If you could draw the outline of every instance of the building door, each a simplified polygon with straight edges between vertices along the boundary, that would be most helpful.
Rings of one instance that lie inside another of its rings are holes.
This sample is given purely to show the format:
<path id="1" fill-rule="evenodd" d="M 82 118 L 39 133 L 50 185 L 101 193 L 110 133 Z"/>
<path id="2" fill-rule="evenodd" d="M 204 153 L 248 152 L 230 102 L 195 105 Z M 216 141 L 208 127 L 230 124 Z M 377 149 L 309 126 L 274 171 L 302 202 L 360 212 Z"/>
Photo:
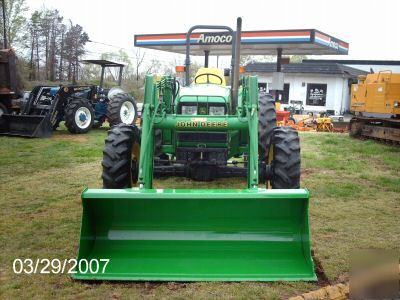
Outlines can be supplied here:
<path id="1" fill-rule="evenodd" d="M 289 102 L 289 95 L 290 85 L 289 83 L 285 83 L 284 85 L 284 89 L 280 91 L 276 91 L 277 95 L 277 99 L 279 100 L 281 104 L 288 104 Z"/>

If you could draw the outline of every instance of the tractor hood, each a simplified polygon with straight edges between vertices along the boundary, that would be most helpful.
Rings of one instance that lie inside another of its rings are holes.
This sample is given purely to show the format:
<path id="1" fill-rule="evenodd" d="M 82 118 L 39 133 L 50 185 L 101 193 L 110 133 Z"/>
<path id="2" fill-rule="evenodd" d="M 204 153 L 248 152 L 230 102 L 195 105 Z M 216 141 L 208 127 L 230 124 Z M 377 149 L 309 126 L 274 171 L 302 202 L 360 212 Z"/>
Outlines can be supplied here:
<path id="1" fill-rule="evenodd" d="M 230 96 L 230 87 L 223 86 L 212 84 L 193 84 L 187 87 L 182 87 L 180 92 L 179 95 L 180 97 L 189 96 L 208 96 L 221 97 L 227 100 Z"/>

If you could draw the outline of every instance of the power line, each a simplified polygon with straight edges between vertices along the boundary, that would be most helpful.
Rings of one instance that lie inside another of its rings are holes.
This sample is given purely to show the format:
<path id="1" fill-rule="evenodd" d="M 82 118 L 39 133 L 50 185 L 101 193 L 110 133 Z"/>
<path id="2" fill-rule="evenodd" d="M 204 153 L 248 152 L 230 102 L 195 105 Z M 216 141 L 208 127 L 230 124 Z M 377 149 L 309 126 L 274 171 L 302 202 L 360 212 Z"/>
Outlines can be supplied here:
<path id="1" fill-rule="evenodd" d="M 154 56 L 152 57 L 157 60 L 157 61 L 169 63 L 174 63 L 175 61 L 175 59 L 171 58 L 170 60 L 161 58 Z M 90 54 L 95 54 L 102 55 L 107 53 L 105 52 L 102 53 L 90 50 L 84 50 Z M 141 59 L 141 58 L 134 57 L 128 54 L 127 53 L 127 57 L 131 59 L 136 60 Z M 143 60 L 147 62 L 153 62 L 153 60 L 145 57 Z M 117 56 L 120 55 L 117 53 L 111 53 L 114 54 Z"/>
<path id="2" fill-rule="evenodd" d="M 100 42 L 91 40 L 87 41 L 93 43 L 107 46 L 112 47 L 119 49 L 122 49 L 128 51 L 133 51 L 133 49 L 130 49 L 123 47 L 111 44 Z M 161 60 L 163 59 L 159 59 L 159 57 L 155 55 L 149 54 L 146 52 L 145 52 L 147 57 L 148 56 L 158 59 L 156 60 Z M 142 58 L 139 58 L 127 55 L 130 57 L 135 60 L 138 60 Z M 174 53 L 177 55 L 184 55 L 182 54 Z"/>
<path id="3" fill-rule="evenodd" d="M 126 50 L 131 51 L 131 49 L 129 49 L 122 47 L 114 45 L 101 42 L 100 42 L 89 40 L 88 42 L 92 43 L 99 44 L 112 47 Z"/>

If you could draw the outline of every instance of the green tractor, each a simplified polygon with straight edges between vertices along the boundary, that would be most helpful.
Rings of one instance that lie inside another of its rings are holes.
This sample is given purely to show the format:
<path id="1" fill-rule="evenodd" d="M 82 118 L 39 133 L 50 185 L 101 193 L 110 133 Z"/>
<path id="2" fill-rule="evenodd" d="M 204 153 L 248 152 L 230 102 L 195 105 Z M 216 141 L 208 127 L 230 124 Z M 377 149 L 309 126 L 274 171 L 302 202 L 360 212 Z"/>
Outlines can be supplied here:
<path id="1" fill-rule="evenodd" d="M 186 83 L 189 83 L 190 55 L 190 34 L 197 29 L 226 30 L 232 35 L 232 65 L 230 70 L 231 86 L 226 86 L 224 73 L 205 67 L 198 72 L 192 84 L 181 87 L 175 79 L 169 76 L 146 76 L 142 128 L 121 124 L 111 128 L 105 141 L 103 161 L 103 189 L 87 189 L 82 193 L 83 213 L 78 261 L 109 260 L 101 272 L 93 273 L 78 269 L 73 278 L 84 280 L 239 281 L 316 280 L 310 248 L 308 218 L 309 191 L 299 188 L 300 174 L 300 148 L 298 133 L 290 128 L 276 127 L 274 101 L 269 95 L 259 95 L 257 77 L 239 75 L 241 19 L 238 18 L 237 31 L 225 26 L 193 26 L 186 36 Z M 153 177 L 156 173 L 187 176 L 197 180 L 209 180 L 219 177 L 226 177 L 236 173 L 242 176 L 244 171 L 247 179 L 247 189 L 153 189 Z M 227 164 L 232 157 L 242 158 L 244 167 Z"/>

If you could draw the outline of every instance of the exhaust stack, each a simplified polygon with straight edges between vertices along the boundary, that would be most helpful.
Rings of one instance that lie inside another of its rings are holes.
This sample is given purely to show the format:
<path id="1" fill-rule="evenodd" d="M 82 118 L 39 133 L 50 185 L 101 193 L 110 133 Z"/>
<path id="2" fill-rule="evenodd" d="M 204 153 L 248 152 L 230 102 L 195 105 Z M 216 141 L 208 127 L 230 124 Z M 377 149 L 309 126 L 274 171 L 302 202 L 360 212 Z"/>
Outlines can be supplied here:
<path id="1" fill-rule="evenodd" d="M 232 112 L 236 114 L 236 111 L 238 100 L 239 75 L 240 71 L 240 52 L 241 36 L 242 20 L 239 16 L 239 18 L 237 18 L 237 26 L 235 34 L 234 43 L 234 51 L 232 57 Z"/>

